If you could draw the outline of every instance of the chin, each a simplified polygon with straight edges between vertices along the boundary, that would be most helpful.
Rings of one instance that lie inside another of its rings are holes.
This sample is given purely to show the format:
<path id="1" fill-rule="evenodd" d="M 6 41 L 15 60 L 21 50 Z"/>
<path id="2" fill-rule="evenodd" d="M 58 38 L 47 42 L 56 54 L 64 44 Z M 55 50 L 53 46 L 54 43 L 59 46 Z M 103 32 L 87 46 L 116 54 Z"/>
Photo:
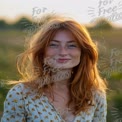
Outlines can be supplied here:
<path id="1" fill-rule="evenodd" d="M 52 68 L 63 69 L 71 69 L 77 66 L 78 64 L 79 63 L 74 63 L 74 65 L 71 61 L 70 63 L 61 63 L 63 64 L 59 63 L 57 63 L 51 67 L 54 67 Z"/>
<path id="2" fill-rule="evenodd" d="M 55 66 L 55 68 L 64 69 L 72 69 L 73 67 L 74 66 L 62 65 L 64 66 L 58 65 L 60 66 Z"/>

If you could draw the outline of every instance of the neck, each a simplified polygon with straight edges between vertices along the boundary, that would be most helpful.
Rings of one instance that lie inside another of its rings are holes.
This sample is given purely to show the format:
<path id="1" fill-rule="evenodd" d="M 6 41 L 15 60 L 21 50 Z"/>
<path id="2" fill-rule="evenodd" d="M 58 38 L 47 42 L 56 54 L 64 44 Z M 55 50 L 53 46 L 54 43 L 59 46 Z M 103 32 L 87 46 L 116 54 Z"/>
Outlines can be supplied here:
<path id="1" fill-rule="evenodd" d="M 59 71 L 52 75 L 51 80 L 52 78 L 52 82 L 54 82 L 54 85 L 53 86 L 54 90 L 61 92 L 65 91 L 63 92 L 65 92 L 69 90 L 69 87 L 71 75 L 72 70 L 70 69 L 64 69 L 66 70 L 63 69 Z"/>

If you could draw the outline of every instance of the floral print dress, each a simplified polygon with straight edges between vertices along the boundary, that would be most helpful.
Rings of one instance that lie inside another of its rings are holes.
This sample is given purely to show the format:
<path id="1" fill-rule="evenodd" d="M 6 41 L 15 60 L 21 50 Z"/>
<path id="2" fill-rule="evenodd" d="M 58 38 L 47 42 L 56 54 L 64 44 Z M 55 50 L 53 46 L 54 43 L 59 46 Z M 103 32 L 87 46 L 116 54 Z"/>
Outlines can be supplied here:
<path id="1" fill-rule="evenodd" d="M 28 88 L 25 87 L 24 84 L 20 83 L 21 84 L 16 85 L 12 88 L 10 90 L 7 95 L 6 99 L 4 103 L 4 110 L 1 122 L 66 122 L 60 115 L 58 111 L 55 108 L 49 101 L 47 97 L 44 94 L 40 97 L 33 91 Z M 94 99 L 95 105 L 90 108 L 88 112 L 80 112 L 80 114 L 76 116 L 74 120 L 71 122 L 106 122 L 106 116 L 107 112 L 106 110 L 107 108 L 106 97 L 107 96 L 102 93 L 96 92 L 94 94 Z"/>

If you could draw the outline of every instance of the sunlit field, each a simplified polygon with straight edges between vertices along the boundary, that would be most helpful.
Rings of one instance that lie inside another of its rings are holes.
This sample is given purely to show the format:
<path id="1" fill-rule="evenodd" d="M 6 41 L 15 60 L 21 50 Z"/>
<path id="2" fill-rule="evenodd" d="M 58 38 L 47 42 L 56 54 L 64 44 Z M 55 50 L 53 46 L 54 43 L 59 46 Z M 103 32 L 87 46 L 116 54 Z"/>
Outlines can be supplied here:
<path id="1" fill-rule="evenodd" d="M 106 79 L 108 84 L 109 89 L 108 89 L 107 93 L 108 109 L 107 122 L 118 122 L 122 121 L 122 30 L 114 30 L 100 29 L 98 30 L 91 30 L 89 31 L 94 42 L 98 45 L 99 55 L 98 67 L 102 77 Z M 17 71 L 16 66 L 16 59 L 19 54 L 22 53 L 25 48 L 25 40 L 28 35 L 24 31 L 14 30 L 1 30 L 0 33 L 0 116 L 2 115 L 3 109 L 3 103 L 5 99 L 7 93 L 10 87 L 5 85 L 4 83 L 9 80 L 17 80 L 21 77 L 20 76 Z"/>

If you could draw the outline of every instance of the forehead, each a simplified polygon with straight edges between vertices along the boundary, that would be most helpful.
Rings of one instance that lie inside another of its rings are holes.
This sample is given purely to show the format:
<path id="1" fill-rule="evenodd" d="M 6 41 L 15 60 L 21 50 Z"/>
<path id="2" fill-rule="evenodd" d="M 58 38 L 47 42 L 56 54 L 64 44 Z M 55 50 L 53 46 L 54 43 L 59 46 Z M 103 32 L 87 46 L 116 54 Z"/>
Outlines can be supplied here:
<path id="1" fill-rule="evenodd" d="M 54 36 L 51 41 L 55 40 L 60 41 L 76 41 L 75 37 L 74 36 L 70 31 L 66 30 L 59 30 L 59 32 L 58 30 Z"/>

